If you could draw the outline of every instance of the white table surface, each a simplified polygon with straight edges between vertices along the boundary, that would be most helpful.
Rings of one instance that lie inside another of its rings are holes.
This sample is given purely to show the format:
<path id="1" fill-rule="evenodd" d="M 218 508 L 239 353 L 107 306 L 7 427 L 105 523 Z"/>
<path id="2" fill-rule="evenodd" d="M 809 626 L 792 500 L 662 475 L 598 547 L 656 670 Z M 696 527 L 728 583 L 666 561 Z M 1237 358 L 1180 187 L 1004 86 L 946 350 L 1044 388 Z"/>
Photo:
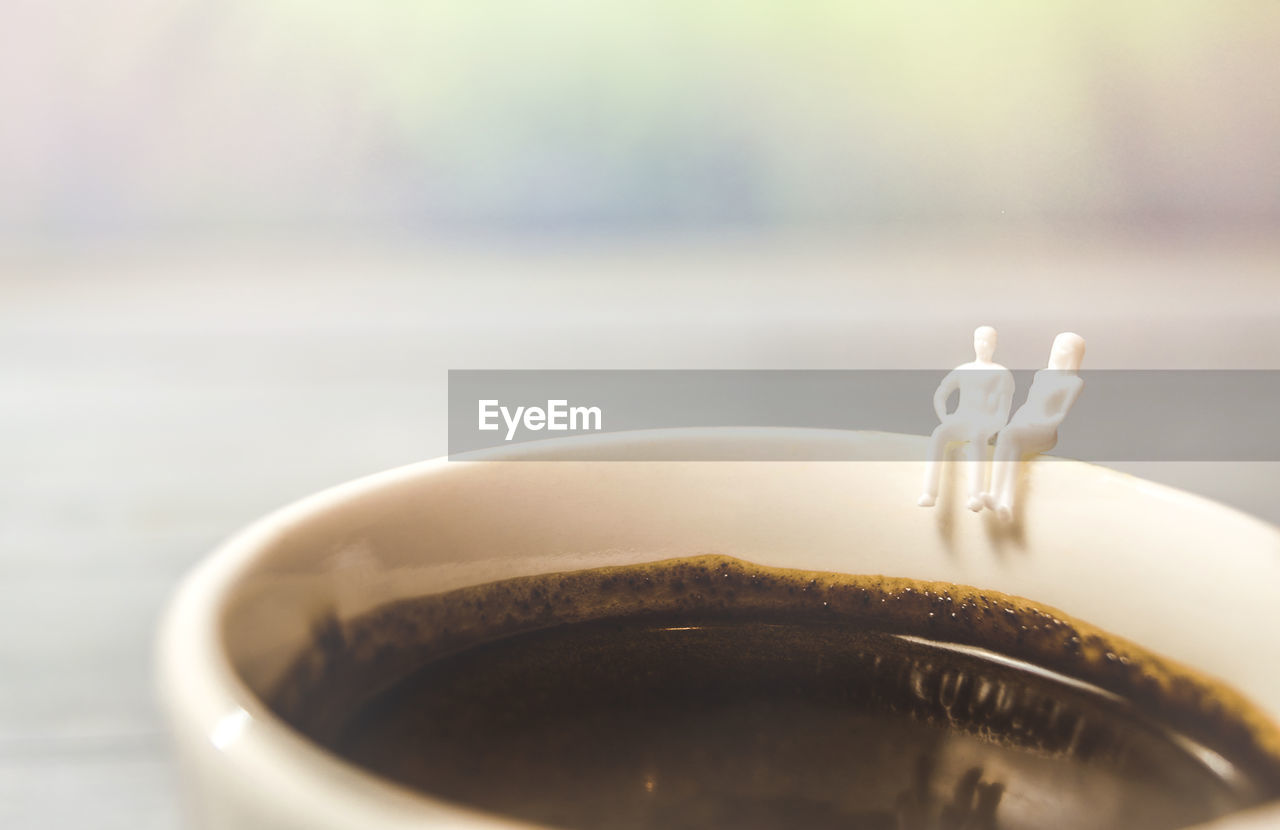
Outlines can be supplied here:
<path id="1" fill-rule="evenodd" d="M 458 247 L 361 244 L 230 249 L 219 246 L 12 252 L 0 257 L 0 777 L 0 827 L 144 830 L 179 825 L 175 780 L 151 693 L 151 641 L 162 604 L 183 572 L 228 534 L 275 506 L 343 480 L 444 452 L 445 372 L 451 368 L 936 368 L 967 360 L 970 331 L 981 322 L 1001 329 L 1000 360 L 1013 367 L 1037 367 L 1057 330 L 1074 329 L 1088 337 L 1090 368 L 1280 368 L 1280 243 L 1259 239 L 1047 239 L 1024 235 L 1013 239 L 716 240 L 658 244 L 632 241 L 573 248 L 554 242 Z M 1133 470 L 1215 497 L 1277 522 L 1278 464 L 1125 464 Z"/>

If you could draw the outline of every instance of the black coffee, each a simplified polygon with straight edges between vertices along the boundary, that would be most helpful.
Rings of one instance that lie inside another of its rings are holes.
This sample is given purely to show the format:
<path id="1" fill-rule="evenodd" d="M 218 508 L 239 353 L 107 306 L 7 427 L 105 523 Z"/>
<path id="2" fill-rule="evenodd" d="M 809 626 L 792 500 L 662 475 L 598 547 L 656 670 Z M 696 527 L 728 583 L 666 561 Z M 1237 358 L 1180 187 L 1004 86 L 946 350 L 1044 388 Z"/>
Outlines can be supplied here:
<path id="1" fill-rule="evenodd" d="M 344 627 L 325 628 L 277 695 L 277 709 L 308 734 L 361 766 L 435 796 L 527 821 L 563 828 L 874 828 L 905 830 L 1173 828 L 1195 824 L 1280 796 L 1280 763 L 1272 753 L 1274 732 L 1232 693 L 1047 610 L 953 586 L 763 569 L 721 556 L 508 581 L 389 606 Z"/>

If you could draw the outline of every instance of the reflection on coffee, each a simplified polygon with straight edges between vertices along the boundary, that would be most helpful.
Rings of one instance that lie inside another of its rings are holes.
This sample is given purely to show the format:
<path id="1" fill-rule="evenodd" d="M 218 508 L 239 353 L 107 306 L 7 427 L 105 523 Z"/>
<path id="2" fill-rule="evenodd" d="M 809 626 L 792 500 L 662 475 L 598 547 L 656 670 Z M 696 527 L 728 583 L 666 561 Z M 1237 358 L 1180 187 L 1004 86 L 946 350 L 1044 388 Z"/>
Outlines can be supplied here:
<path id="1" fill-rule="evenodd" d="M 315 647 L 298 662 L 275 696 L 276 709 L 305 733 L 356 763 L 424 793 L 522 820 L 563 828 L 880 828 L 896 830 L 1175 828 L 1201 822 L 1280 796 L 1275 730 L 1232 692 L 1045 608 L 957 586 L 768 569 L 720 556 L 511 580 L 393 604 L 349 623 L 318 628 Z"/>

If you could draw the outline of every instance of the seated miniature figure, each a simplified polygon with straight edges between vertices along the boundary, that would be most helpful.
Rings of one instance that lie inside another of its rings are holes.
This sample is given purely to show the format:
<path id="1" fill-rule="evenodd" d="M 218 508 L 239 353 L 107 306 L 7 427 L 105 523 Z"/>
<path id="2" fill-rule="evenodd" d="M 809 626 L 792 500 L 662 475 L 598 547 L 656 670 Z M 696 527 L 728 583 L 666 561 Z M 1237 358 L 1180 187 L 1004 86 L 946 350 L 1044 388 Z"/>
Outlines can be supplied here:
<path id="1" fill-rule="evenodd" d="M 1048 368 L 1036 373 L 1025 402 L 998 435 L 994 454 L 991 487 L 982 497 L 986 507 L 994 509 L 1001 520 L 1012 521 L 1018 471 L 1023 457 L 1052 449 L 1058 441 L 1058 429 L 1082 390 L 1083 381 L 1078 374 L 1085 350 L 1085 341 L 1077 334 L 1066 332 L 1058 335 L 1053 342 Z"/>
<path id="2" fill-rule="evenodd" d="M 939 487 L 940 465 L 951 442 L 966 442 L 969 498 L 967 504 L 970 510 L 977 511 L 983 508 L 984 477 L 986 454 L 989 441 L 1006 424 L 1011 404 L 1014 384 L 1012 375 L 1008 369 L 992 361 L 997 342 L 997 331 L 989 326 L 981 326 L 974 333 L 975 360 L 960 366 L 948 373 L 935 392 L 933 403 L 940 425 L 933 431 L 925 469 L 922 493 L 918 500 L 920 506 L 930 507 L 935 505 Z M 959 394 L 956 410 L 950 413 L 946 411 L 947 398 L 957 390 Z"/>

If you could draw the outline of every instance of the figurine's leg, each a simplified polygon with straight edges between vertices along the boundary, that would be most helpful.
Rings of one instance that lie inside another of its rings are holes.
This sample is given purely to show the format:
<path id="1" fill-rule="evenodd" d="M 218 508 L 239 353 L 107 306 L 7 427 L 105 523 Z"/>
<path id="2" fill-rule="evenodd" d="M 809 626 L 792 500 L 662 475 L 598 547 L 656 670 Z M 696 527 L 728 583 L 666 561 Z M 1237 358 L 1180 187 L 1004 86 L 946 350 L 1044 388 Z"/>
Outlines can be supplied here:
<path id="1" fill-rule="evenodd" d="M 982 497 L 986 468 L 985 459 L 988 443 L 990 436 L 986 434 L 977 434 L 969 436 L 969 442 L 966 448 L 969 498 L 966 507 L 975 512 L 981 510 L 984 505 L 984 501 Z"/>
<path id="2" fill-rule="evenodd" d="M 1011 449 L 1014 443 L 1013 438 L 1014 428 L 1005 428 L 998 433 L 992 460 L 990 482 L 983 494 L 984 503 L 987 508 L 995 509 L 1004 484 L 1011 472 L 1010 460 L 1014 458 Z"/>
<path id="3" fill-rule="evenodd" d="M 957 437 L 957 431 L 952 425 L 940 424 L 932 434 L 925 468 L 921 494 L 918 500 L 919 506 L 932 507 L 936 502 L 941 472 L 941 463 L 944 459 L 948 443 Z"/>
<path id="4" fill-rule="evenodd" d="M 1013 502 L 1023 449 L 1021 442 L 1015 433 L 1003 437 L 998 441 L 995 454 L 994 463 L 998 471 L 998 486 L 994 481 L 991 491 L 995 499 L 995 509 L 999 518 L 1004 521 L 1012 521 Z"/>
<path id="5" fill-rule="evenodd" d="M 1030 428 L 1010 432 L 1007 467 L 1008 471 L 1002 482 L 1001 490 L 997 494 L 997 513 L 1003 521 L 1012 521 L 1018 480 L 1022 464 L 1026 458 L 1051 449 L 1056 445 L 1057 437 L 1056 432 Z"/>
<path id="6" fill-rule="evenodd" d="M 987 487 L 981 495 L 985 507 L 992 510 L 996 507 L 996 494 L 1000 490 L 1005 472 L 1005 465 L 1000 461 L 998 445 L 992 461 L 990 480 Z"/>

